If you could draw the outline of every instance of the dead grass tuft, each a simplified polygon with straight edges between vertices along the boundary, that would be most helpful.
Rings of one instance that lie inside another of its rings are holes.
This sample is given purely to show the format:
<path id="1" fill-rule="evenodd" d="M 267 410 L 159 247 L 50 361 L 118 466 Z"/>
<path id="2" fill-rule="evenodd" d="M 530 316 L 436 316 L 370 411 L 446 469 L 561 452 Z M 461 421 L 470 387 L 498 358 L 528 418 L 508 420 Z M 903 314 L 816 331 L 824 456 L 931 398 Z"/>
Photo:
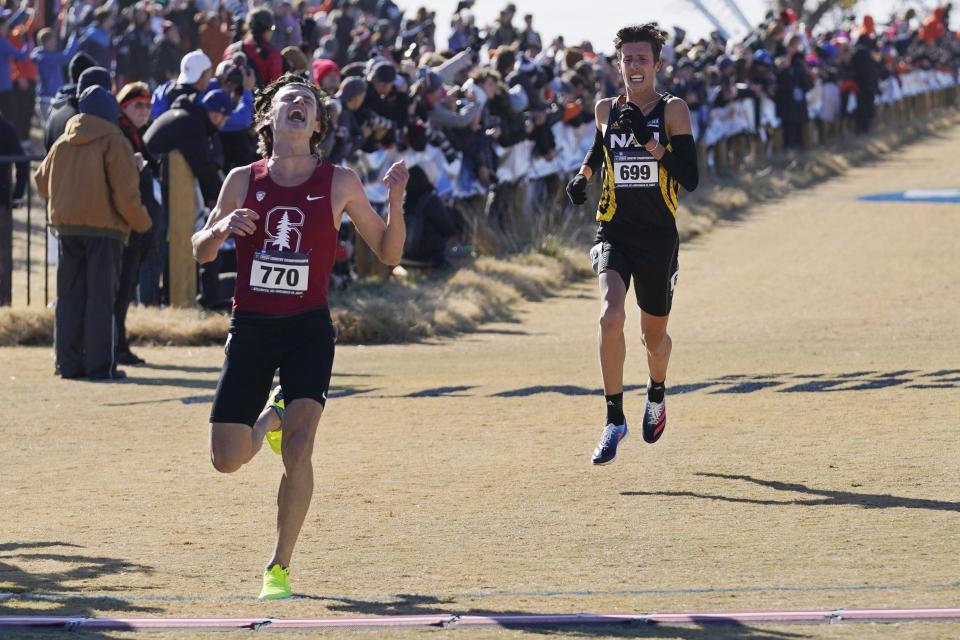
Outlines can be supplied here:
<path id="1" fill-rule="evenodd" d="M 0 347 L 38 345 L 52 344 L 53 326 L 53 309 L 34 310 L 22 309 L 0 308 Z"/>
<path id="2" fill-rule="evenodd" d="M 437 336 L 447 336 L 471 330 L 486 321 L 510 319 L 514 307 L 521 300 L 539 300 L 556 291 L 572 279 L 589 273 L 584 255 L 572 249 L 554 247 L 550 256 L 533 251 L 505 258 L 481 257 L 457 270 L 425 274 L 413 274 L 405 281 L 363 282 L 343 294 L 333 293 L 331 304 L 342 344 L 375 344 L 409 342 Z M 130 342 L 135 345 L 194 346 L 223 344 L 228 327 L 228 316 L 185 309 L 131 307 L 126 326 Z M 53 311 L 0 309 L 0 346 L 31 345 L 51 345 L 53 340 Z"/>
<path id="3" fill-rule="evenodd" d="M 127 323 L 128 338 L 131 344 L 171 346 L 197 346 L 224 343 L 229 321 L 225 315 L 192 309 L 178 309 L 168 308 L 160 309 L 149 307 L 131 307 L 128 314 Z"/>
<path id="4" fill-rule="evenodd" d="M 407 282 L 366 284 L 332 300 L 334 320 L 340 331 L 340 341 L 349 344 L 394 343 L 440 336 L 447 336 L 472 330 L 482 323 L 511 318 L 513 307 L 521 300 L 539 300 L 558 290 L 573 278 L 584 277 L 588 272 L 585 257 L 578 251 L 566 248 L 551 256 L 532 251 L 507 258 L 483 257 L 453 272 L 413 275 Z"/>

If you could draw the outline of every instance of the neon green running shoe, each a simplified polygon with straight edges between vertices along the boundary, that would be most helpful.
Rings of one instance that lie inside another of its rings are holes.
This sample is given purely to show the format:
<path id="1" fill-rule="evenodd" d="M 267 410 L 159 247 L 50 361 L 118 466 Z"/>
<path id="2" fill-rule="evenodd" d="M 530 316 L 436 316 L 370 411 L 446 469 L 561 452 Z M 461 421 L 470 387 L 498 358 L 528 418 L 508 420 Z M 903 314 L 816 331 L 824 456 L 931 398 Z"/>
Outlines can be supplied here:
<path id="1" fill-rule="evenodd" d="M 281 420 L 281 428 L 271 431 L 265 433 L 265 439 L 275 454 L 281 455 L 282 433 L 282 421 L 285 411 L 285 403 L 283 397 L 281 385 L 277 385 L 271 393 L 270 399 L 268 402 L 268 407 L 273 408 Z"/>
<path id="2" fill-rule="evenodd" d="M 259 597 L 262 600 L 273 600 L 287 598 L 292 595 L 289 577 L 289 569 L 281 567 L 279 564 L 274 564 L 265 571 L 263 577 L 263 585 Z"/>

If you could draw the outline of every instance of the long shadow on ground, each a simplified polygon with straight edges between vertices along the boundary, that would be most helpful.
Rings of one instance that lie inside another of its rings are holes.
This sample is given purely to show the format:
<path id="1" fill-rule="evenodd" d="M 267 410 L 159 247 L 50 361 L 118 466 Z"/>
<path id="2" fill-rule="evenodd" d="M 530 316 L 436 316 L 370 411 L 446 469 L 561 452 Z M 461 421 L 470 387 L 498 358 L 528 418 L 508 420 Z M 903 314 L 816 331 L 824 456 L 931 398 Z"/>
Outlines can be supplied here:
<path id="1" fill-rule="evenodd" d="M 161 364 L 155 363 L 148 362 L 138 365 L 129 367 L 130 374 L 144 370 L 158 370 L 165 371 L 169 370 L 178 371 L 189 373 L 196 373 L 219 374 L 222 367 L 187 365 Z"/>
<path id="2" fill-rule="evenodd" d="M 771 500 L 744 498 L 683 491 L 623 491 L 620 495 L 631 496 L 650 496 L 687 497 L 745 504 L 768 505 L 837 506 L 857 506 L 870 509 L 879 508 L 902 508 L 949 511 L 960 511 L 960 502 L 954 502 L 894 496 L 889 494 L 878 494 L 860 493 L 812 488 L 803 484 L 764 480 L 745 475 L 734 475 L 702 472 L 694 475 L 732 480 L 740 480 L 781 491 L 809 494 L 820 497 L 811 499 Z"/>
<path id="3" fill-rule="evenodd" d="M 115 576 L 134 572 L 150 574 L 150 567 L 111 557 L 84 555 L 79 551 L 83 547 L 62 541 L 44 541 L 40 542 L 8 543 L 0 544 L 0 592 L 6 596 L 0 599 L 0 616 L 50 616 L 95 617 L 98 610 L 109 610 L 113 616 L 116 612 L 141 614 L 159 611 L 155 608 L 132 604 L 120 596 L 106 596 L 102 599 L 83 597 L 84 583 L 105 576 Z M 55 562 L 62 568 L 45 571 L 29 571 L 26 565 Z M 113 592 L 122 593 L 128 589 L 125 585 L 106 588 L 98 588 L 98 592 Z M 83 632 L 83 638 L 108 638 L 105 634 Z M 77 598 L 70 597 L 69 593 L 77 593 Z M 54 598 L 48 594 L 58 594 Z"/>
<path id="4" fill-rule="evenodd" d="M 724 624 L 706 623 L 696 626 L 664 626 L 641 623 L 621 623 L 623 624 L 569 625 L 508 625 L 510 629 L 533 633 L 572 637 L 607 637 L 678 638 L 686 640 L 720 639 L 731 640 L 787 640 L 810 637 L 802 634 L 770 631 L 735 623 Z M 472 615 L 479 616 L 502 615 L 538 615 L 543 613 L 518 610 L 498 611 L 483 609 L 461 609 L 452 598 L 446 599 L 428 595 L 398 594 L 391 600 L 366 600 L 340 597 L 308 596 L 304 597 L 325 602 L 330 611 L 353 614 L 386 616 L 393 615 Z"/>

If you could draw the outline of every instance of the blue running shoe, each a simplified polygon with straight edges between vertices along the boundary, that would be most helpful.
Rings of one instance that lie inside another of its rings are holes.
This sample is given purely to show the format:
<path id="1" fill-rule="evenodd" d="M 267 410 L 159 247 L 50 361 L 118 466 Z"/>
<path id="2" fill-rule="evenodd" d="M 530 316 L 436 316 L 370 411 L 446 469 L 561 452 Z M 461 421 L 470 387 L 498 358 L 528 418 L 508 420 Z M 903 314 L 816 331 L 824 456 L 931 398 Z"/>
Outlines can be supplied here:
<path id="1" fill-rule="evenodd" d="M 607 424 L 603 431 L 601 438 L 592 456 L 592 461 L 594 465 L 605 465 L 614 462 L 616 457 L 619 444 L 628 436 L 629 432 L 626 422 L 621 425 Z"/>

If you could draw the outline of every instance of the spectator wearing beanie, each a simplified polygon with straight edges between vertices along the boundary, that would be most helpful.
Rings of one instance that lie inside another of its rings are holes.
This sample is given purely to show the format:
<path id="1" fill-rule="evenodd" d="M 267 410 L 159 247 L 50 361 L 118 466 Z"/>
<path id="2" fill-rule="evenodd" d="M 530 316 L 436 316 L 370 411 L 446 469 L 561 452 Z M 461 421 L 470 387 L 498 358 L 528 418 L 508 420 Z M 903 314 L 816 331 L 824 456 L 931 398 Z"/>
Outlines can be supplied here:
<path id="1" fill-rule="evenodd" d="M 164 157 L 175 149 L 182 153 L 199 184 L 204 201 L 212 209 L 218 197 L 221 183 L 220 168 L 215 149 L 219 150 L 218 132 L 234 109 L 231 98 L 223 91 L 218 89 L 207 93 L 199 102 L 181 100 L 151 124 L 144 135 L 144 140 L 149 151 L 157 157 Z M 162 182 L 166 193 L 169 177 L 164 166 Z"/>
<path id="2" fill-rule="evenodd" d="M 84 68 L 82 72 L 78 74 L 76 85 L 70 85 L 74 88 L 75 94 L 74 99 L 63 102 L 56 101 L 44 129 L 44 142 L 48 151 L 63 133 L 69 120 L 79 112 L 79 98 L 86 89 L 92 86 L 99 86 L 109 91 L 111 84 L 111 77 L 109 71 L 101 67 L 90 66 Z M 77 66 L 82 66 L 88 60 L 92 61 L 92 58 L 84 57 Z M 86 55 L 78 52 L 77 56 Z"/>
<path id="3" fill-rule="evenodd" d="M 313 82 L 319 86 L 329 94 L 335 93 L 340 85 L 340 67 L 332 60 L 322 58 L 313 60 L 311 69 Z"/>
<path id="4" fill-rule="evenodd" d="M 187 53 L 180 62 L 180 72 L 175 82 L 171 81 L 166 82 L 157 87 L 153 94 L 151 112 L 151 118 L 156 119 L 170 108 L 181 96 L 186 96 L 190 100 L 195 100 L 198 95 L 206 91 L 212 76 L 212 63 L 203 51 L 197 50 Z"/>
<path id="5" fill-rule="evenodd" d="M 131 228 L 142 233 L 151 227 L 150 217 L 141 203 L 137 162 L 132 148 L 117 124 L 118 106 L 115 98 L 102 86 L 91 86 L 79 95 L 80 114 L 69 121 L 65 132 L 56 142 L 35 174 L 38 193 L 48 201 L 48 216 L 59 240 L 55 326 L 56 371 L 65 378 L 117 379 L 125 376 L 116 370 L 115 353 L 114 310 L 119 281 L 122 247 Z"/>
<path id="6" fill-rule="evenodd" d="M 76 90 L 80 75 L 87 69 L 97 65 L 90 56 L 82 52 L 78 52 L 71 58 L 68 68 L 70 83 L 60 87 L 51 104 L 51 111 L 44 124 L 44 140 L 45 150 L 48 151 L 64 129 L 67 121 L 79 112 L 78 103 L 78 98 Z"/>
<path id="7" fill-rule="evenodd" d="M 131 232 L 122 254 L 118 293 L 115 305 L 115 317 L 117 332 L 116 360 L 120 364 L 130 365 L 143 364 L 143 360 L 130 351 L 125 328 L 125 321 L 128 308 L 134 296 L 142 267 L 148 258 L 157 255 L 155 238 L 166 231 L 165 215 L 159 202 L 155 199 L 153 186 L 158 167 L 143 142 L 142 134 L 149 119 L 151 94 L 147 85 L 142 82 L 126 84 L 117 95 L 120 112 L 118 118 L 120 127 L 136 154 L 143 158 L 143 165 L 140 172 L 139 187 L 141 202 L 148 212 L 152 222 L 151 229 L 146 233 Z"/>

